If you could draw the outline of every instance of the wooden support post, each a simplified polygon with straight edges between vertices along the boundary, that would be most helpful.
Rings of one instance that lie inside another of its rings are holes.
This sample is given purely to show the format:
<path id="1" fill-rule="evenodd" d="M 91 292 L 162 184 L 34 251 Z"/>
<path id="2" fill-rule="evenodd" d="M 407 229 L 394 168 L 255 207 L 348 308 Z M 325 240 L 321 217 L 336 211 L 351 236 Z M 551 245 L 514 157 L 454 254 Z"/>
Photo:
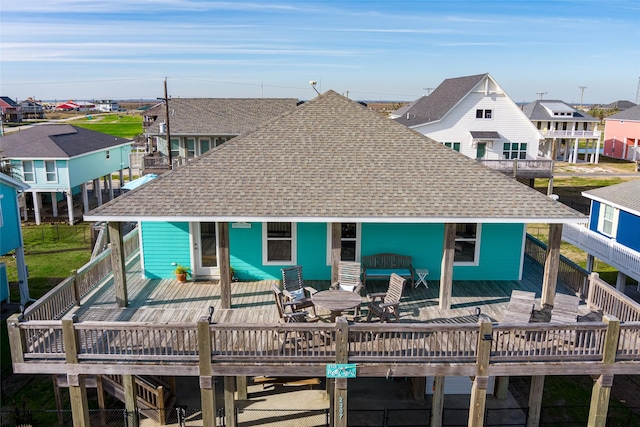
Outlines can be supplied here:
<path id="1" fill-rule="evenodd" d="M 486 400 L 486 390 L 488 382 L 488 375 L 492 336 L 492 324 L 490 319 L 485 315 L 481 315 L 479 321 L 479 332 L 477 346 L 476 375 L 472 387 L 468 423 L 468 427 L 482 427 L 484 423 Z"/>
<path id="2" fill-rule="evenodd" d="M 122 375 L 123 387 L 124 398 L 125 402 L 125 409 L 127 413 L 127 419 L 128 421 L 127 426 L 138 427 L 137 406 L 137 402 L 135 376 L 128 374 L 124 374 L 126 375 Z"/>
<path id="3" fill-rule="evenodd" d="M 220 268 L 221 303 L 221 309 L 230 309 L 232 304 L 231 289 L 230 257 L 229 240 L 229 222 L 220 222 L 218 225 L 218 235 L 219 247 L 218 260 Z"/>
<path id="4" fill-rule="evenodd" d="M 99 178 L 94 181 L 94 192 L 97 198 L 98 206 L 102 206 L 102 201 L 103 203 L 102 197 L 102 193 L 100 180 Z"/>
<path id="5" fill-rule="evenodd" d="M 71 270 L 71 276 L 70 276 L 72 283 L 73 294 L 75 303 L 76 308 L 80 306 L 81 293 L 79 288 L 79 284 L 77 280 L 77 271 L 78 270 L 75 269 Z"/>
<path id="6" fill-rule="evenodd" d="M 240 376 L 236 377 L 237 382 L 236 386 L 237 390 L 237 395 L 236 399 L 239 400 L 247 400 L 247 394 L 248 396 L 247 387 L 247 377 L 245 376 Z"/>
<path id="7" fill-rule="evenodd" d="M 341 259 L 341 232 L 342 228 L 341 223 L 332 223 L 331 226 L 331 283 L 336 283 L 338 280 L 338 266 Z"/>
<path id="8" fill-rule="evenodd" d="M 229 376 L 224 376 L 224 391 L 225 413 L 225 427 L 236 427 L 236 419 L 235 415 L 236 409 L 235 398 L 235 377 Z"/>
<path id="9" fill-rule="evenodd" d="M 436 376 L 434 378 L 432 400 L 431 412 L 430 427 L 442 427 L 442 422 L 444 403 L 444 394 L 445 376 Z"/>
<path id="10" fill-rule="evenodd" d="M 63 425 L 64 423 L 62 397 L 59 385 L 58 386 L 57 375 L 52 375 L 53 381 L 54 392 L 54 396 L 56 404 L 56 408 L 58 416 L 57 415 L 58 420 L 58 424 Z"/>
<path id="11" fill-rule="evenodd" d="M 101 421 L 103 425 L 106 425 L 106 415 L 104 411 L 106 408 L 105 395 L 102 378 L 102 375 L 96 375 L 96 388 L 98 407 L 102 410 L 100 414 Z"/>
<path id="12" fill-rule="evenodd" d="M 624 294 L 625 292 L 626 282 L 627 276 L 622 272 L 618 271 L 616 281 L 616 289 L 620 292 Z"/>
<path id="13" fill-rule="evenodd" d="M 71 189 L 67 189 L 65 193 L 66 193 L 66 199 L 68 211 L 68 220 L 70 225 L 73 225 L 75 221 L 74 215 L 73 200 L 73 194 Z"/>
<path id="14" fill-rule="evenodd" d="M 456 224 L 450 223 L 446 223 L 444 226 L 443 252 L 442 256 L 440 285 L 439 296 L 439 307 L 441 310 L 450 309 L 451 303 L 453 269 L 455 250 L 455 240 Z"/>
<path id="15" fill-rule="evenodd" d="M 36 191 L 32 192 L 32 193 L 34 208 L 34 212 L 36 225 L 40 225 L 41 223 L 41 210 L 40 212 L 41 204 L 41 196 L 39 192 Z"/>
<path id="16" fill-rule="evenodd" d="M 544 375 L 538 375 L 536 376 L 532 376 L 531 379 L 528 405 L 529 408 L 526 427 L 538 427 L 540 422 L 541 411 L 543 394 L 545 377 Z"/>
<path id="17" fill-rule="evenodd" d="M 116 302 L 119 308 L 123 308 L 128 306 L 128 297 L 125 265 L 121 227 L 121 222 L 108 222 L 109 239 L 111 244 L 111 260 L 114 283 Z"/>
<path id="18" fill-rule="evenodd" d="M 335 378 L 334 405 L 334 410 L 333 415 L 335 427 L 347 427 L 347 416 L 348 412 L 347 395 L 347 378 Z M 338 317 L 336 320 L 336 364 L 343 364 L 348 363 L 348 324 L 345 317 Z"/>
<path id="19" fill-rule="evenodd" d="M 83 213 L 86 214 L 89 212 L 89 206 L 88 193 L 87 186 L 86 182 L 82 184 L 81 185 L 81 189 L 83 205 Z"/>
<path id="20" fill-rule="evenodd" d="M 58 211 L 58 205 L 57 196 L 57 192 L 52 192 L 50 193 L 52 208 L 52 214 L 54 218 L 57 218 L 59 214 Z"/>
<path id="21" fill-rule="evenodd" d="M 411 380 L 413 400 L 424 400 L 425 396 L 426 386 L 426 377 L 412 377 Z"/>
<path id="22" fill-rule="evenodd" d="M 562 224 L 549 224 L 549 236 L 543 275 L 543 282 L 541 302 L 542 307 L 547 308 L 553 307 L 556 290 L 560 256 L 560 250 L 562 231 Z"/>
<path id="23" fill-rule="evenodd" d="M 502 400 L 506 400 L 508 396 L 509 376 L 500 376 L 495 378 L 494 395 L 497 399 Z"/>
<path id="24" fill-rule="evenodd" d="M 205 427 L 216 427 L 216 404 L 215 383 L 212 376 L 212 372 L 211 351 L 212 353 L 210 326 L 208 317 L 202 316 L 197 323 L 197 329 L 199 364 L 201 402 L 203 425 Z"/>
<path id="25" fill-rule="evenodd" d="M 593 386 L 590 407 L 588 422 L 587 426 L 594 427 L 605 427 L 606 425 L 609 402 L 612 384 L 614 378 L 613 374 L 601 374 Z M 603 319 L 607 326 L 603 351 L 603 358 L 602 363 L 606 365 L 610 365 L 614 364 L 617 351 L 620 331 L 620 321 L 613 316 L 605 315 Z"/>
<path id="26" fill-rule="evenodd" d="M 24 363 L 24 354 L 26 350 L 26 343 L 19 327 L 20 319 L 20 314 L 12 314 L 7 320 L 7 324 L 9 344 L 11 355 L 11 361 L 13 366 Z"/>
<path id="27" fill-rule="evenodd" d="M 74 427 L 89 427 L 90 425 L 85 379 L 80 375 L 67 374 L 67 379 L 69 387 L 69 393 L 72 412 L 73 424 Z M 78 364 L 78 338 L 77 333 L 74 327 L 75 316 L 71 316 L 62 318 L 62 331 L 66 362 L 69 364 Z"/>

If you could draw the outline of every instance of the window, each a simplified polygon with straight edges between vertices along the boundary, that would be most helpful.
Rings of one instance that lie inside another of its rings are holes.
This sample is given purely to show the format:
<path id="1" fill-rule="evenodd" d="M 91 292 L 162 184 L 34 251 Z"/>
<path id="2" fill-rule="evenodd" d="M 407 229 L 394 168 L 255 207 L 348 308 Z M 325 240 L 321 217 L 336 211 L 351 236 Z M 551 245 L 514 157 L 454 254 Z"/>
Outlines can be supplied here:
<path id="1" fill-rule="evenodd" d="M 179 149 L 180 144 L 179 139 L 175 138 L 177 139 L 172 138 L 170 146 L 172 160 L 178 158 L 180 154 Z"/>
<path id="2" fill-rule="evenodd" d="M 195 139 L 193 138 L 187 138 L 186 142 L 187 144 L 187 157 L 190 158 L 194 158 L 195 156 Z"/>
<path id="3" fill-rule="evenodd" d="M 617 228 L 619 213 L 619 209 L 615 208 L 612 206 L 605 204 L 601 204 L 600 209 L 598 221 L 598 231 L 605 235 L 615 238 L 617 234 Z"/>
<path id="4" fill-rule="evenodd" d="M 110 159 L 110 153 L 108 149 L 105 153 L 106 157 L 106 159 Z"/>
<path id="5" fill-rule="evenodd" d="M 459 152 L 460 150 L 460 142 L 444 142 L 444 145 L 450 148 L 453 148 L 454 150 Z"/>
<path id="6" fill-rule="evenodd" d="M 46 182 L 57 182 L 57 178 L 56 163 L 54 160 L 46 160 L 45 162 Z"/>
<path id="7" fill-rule="evenodd" d="M 33 161 L 29 160 L 27 161 L 22 161 L 22 170 L 23 178 L 24 182 L 35 182 L 35 178 L 33 165 Z"/>
<path id="8" fill-rule="evenodd" d="M 491 119 L 492 117 L 492 110 L 490 109 L 477 109 L 476 112 L 476 119 Z"/>
<path id="9" fill-rule="evenodd" d="M 457 224 L 456 227 L 455 246 L 454 265 L 476 265 L 478 264 L 480 233 L 481 228 L 479 224 Z"/>
<path id="10" fill-rule="evenodd" d="M 269 222 L 263 224 L 263 264 L 268 265 L 294 265 L 296 262 L 296 227 L 294 223 L 284 222 Z"/>
<path id="11" fill-rule="evenodd" d="M 341 223 L 341 261 L 360 261 L 360 256 L 361 228 L 361 223 Z M 332 223 L 327 223 L 327 265 L 331 264 L 332 232 Z"/>
<path id="12" fill-rule="evenodd" d="M 211 146 L 211 144 L 210 139 L 200 139 L 200 155 L 201 155 L 210 150 Z"/>
<path id="13" fill-rule="evenodd" d="M 505 159 L 521 159 L 523 160 L 527 158 L 527 143 L 503 143 L 503 155 Z"/>

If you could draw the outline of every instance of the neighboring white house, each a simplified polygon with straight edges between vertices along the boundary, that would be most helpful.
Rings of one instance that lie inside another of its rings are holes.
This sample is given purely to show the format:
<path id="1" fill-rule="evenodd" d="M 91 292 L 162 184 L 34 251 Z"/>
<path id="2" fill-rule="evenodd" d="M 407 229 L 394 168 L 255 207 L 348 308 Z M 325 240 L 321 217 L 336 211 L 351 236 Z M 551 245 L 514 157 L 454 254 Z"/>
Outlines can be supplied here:
<path id="1" fill-rule="evenodd" d="M 579 155 L 579 140 L 585 140 L 584 159 L 598 164 L 600 145 L 600 132 L 596 128 L 599 120 L 575 108 L 560 100 L 537 100 L 524 106 L 523 111 L 545 138 L 540 147 L 540 155 L 551 159 L 555 144 L 556 154 L 556 159 L 576 163 Z"/>
<path id="2" fill-rule="evenodd" d="M 486 160 L 533 160 L 538 158 L 538 145 L 543 136 L 491 76 L 487 73 L 477 75 L 446 79 L 428 96 L 423 97 L 393 113 L 391 118 L 472 158 Z"/>

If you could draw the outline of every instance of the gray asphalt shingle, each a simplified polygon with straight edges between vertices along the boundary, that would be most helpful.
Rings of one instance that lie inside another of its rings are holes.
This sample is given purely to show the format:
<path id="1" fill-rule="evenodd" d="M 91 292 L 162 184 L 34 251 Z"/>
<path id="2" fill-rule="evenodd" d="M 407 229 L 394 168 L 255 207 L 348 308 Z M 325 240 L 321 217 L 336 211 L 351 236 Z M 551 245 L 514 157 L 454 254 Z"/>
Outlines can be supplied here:
<path id="1" fill-rule="evenodd" d="M 112 136 L 86 129 L 65 124 L 48 125 L 39 125 L 3 136 L 0 140 L 0 149 L 4 157 L 22 159 L 69 158 L 96 151 L 125 144 L 132 141 Z"/>
<path id="2" fill-rule="evenodd" d="M 582 193 L 585 197 L 598 199 L 625 208 L 630 211 L 640 213 L 640 180 L 633 180 L 627 182 L 591 190 Z"/>
<path id="3" fill-rule="evenodd" d="M 252 220 L 277 219 L 299 221 L 339 221 L 442 222 L 448 220 L 496 222 L 532 219 L 551 222 L 578 221 L 586 219 L 583 215 L 542 194 L 400 124 L 390 120 L 334 92 L 330 91 L 262 125 L 254 131 L 236 138 L 208 152 L 184 166 L 163 175 L 148 184 L 94 210 L 88 216 L 91 220 L 127 218 L 166 220 Z"/>

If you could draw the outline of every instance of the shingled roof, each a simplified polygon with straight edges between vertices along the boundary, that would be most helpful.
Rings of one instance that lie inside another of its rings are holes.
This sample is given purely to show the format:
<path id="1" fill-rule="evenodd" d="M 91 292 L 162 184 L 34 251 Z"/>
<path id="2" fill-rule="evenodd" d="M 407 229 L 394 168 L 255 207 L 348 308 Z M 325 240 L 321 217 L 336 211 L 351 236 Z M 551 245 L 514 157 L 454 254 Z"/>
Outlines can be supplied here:
<path id="1" fill-rule="evenodd" d="M 559 100 L 548 100 L 544 99 L 534 101 L 523 106 L 522 110 L 529 119 L 533 121 L 566 121 L 569 119 L 573 122 L 598 122 L 599 120 L 583 112 L 572 107 L 563 101 Z M 572 116 L 552 116 L 544 106 L 544 104 L 551 105 L 560 105 L 569 110 L 573 110 Z"/>
<path id="2" fill-rule="evenodd" d="M 292 98 L 174 98 L 169 100 L 170 130 L 172 135 L 240 135 L 255 129 L 262 123 L 294 108 L 299 100 Z M 147 134 L 159 134 L 159 124 L 165 120 L 165 108 L 163 103 L 161 108 L 154 109 L 158 116 L 153 125 L 149 127 Z"/>
<path id="3" fill-rule="evenodd" d="M 586 222 L 586 217 L 568 207 L 396 122 L 389 120 L 334 92 L 330 91 L 264 124 L 254 131 L 236 138 L 208 152 L 186 165 L 165 174 L 145 185 L 99 207 L 85 216 L 85 220 L 216 221 L 371 222 L 546 222 L 551 223 Z"/>
<path id="4" fill-rule="evenodd" d="M 86 129 L 65 124 L 55 124 L 51 125 L 40 125 L 6 135 L 0 138 L 0 150 L 5 158 L 25 159 L 66 159 L 96 151 L 133 142 L 129 140 Z"/>
<path id="5" fill-rule="evenodd" d="M 475 87 L 489 74 L 487 73 L 477 75 L 446 79 L 428 96 L 423 96 L 408 106 L 402 107 L 394 113 L 400 116 L 394 120 L 409 127 L 441 120 L 452 108 L 456 105 Z"/>
<path id="6" fill-rule="evenodd" d="M 640 180 L 633 180 L 618 184 L 599 188 L 583 192 L 582 195 L 587 198 L 613 205 L 626 211 L 635 213 L 636 215 L 640 215 Z"/>
<path id="7" fill-rule="evenodd" d="M 606 120 L 623 120 L 636 121 L 640 121 L 640 106 L 635 106 L 619 112 L 604 119 Z"/>

